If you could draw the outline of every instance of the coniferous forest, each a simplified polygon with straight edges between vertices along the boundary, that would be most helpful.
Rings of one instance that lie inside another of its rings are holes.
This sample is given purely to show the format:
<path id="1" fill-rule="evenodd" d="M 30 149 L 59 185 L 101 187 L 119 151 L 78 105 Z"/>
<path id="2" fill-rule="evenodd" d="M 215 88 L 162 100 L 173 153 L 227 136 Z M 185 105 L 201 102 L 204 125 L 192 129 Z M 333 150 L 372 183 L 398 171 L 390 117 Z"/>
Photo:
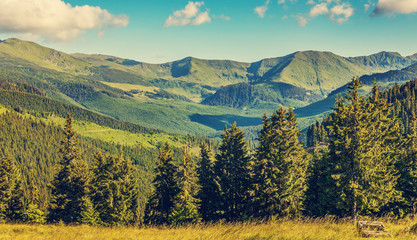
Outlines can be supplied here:
<path id="1" fill-rule="evenodd" d="M 355 219 L 365 216 L 389 216 L 396 218 L 415 215 L 417 210 L 417 127 L 415 94 L 417 80 L 380 92 L 376 82 L 368 96 L 360 95 L 361 82 L 359 78 L 353 78 L 346 94 L 337 98 L 332 113 L 321 122 L 317 122 L 308 129 L 306 148 L 301 141 L 296 117 L 292 108 L 274 110 L 271 115 L 264 114 L 255 148 L 250 148 L 242 129 L 235 123 L 225 129 L 218 144 L 197 137 L 194 142 L 199 141 L 199 154 L 192 155 L 188 146 L 177 150 L 168 142 L 159 148 L 159 153 L 126 146 L 120 146 L 78 136 L 73 127 L 73 118 L 67 114 L 64 128 L 28 117 L 10 109 L 0 115 L 0 219 L 4 222 L 81 224 L 109 226 L 122 225 L 183 225 L 208 222 L 242 222 L 250 220 L 270 220 L 280 218 L 324 217 L 330 215 L 339 218 L 349 217 Z"/>

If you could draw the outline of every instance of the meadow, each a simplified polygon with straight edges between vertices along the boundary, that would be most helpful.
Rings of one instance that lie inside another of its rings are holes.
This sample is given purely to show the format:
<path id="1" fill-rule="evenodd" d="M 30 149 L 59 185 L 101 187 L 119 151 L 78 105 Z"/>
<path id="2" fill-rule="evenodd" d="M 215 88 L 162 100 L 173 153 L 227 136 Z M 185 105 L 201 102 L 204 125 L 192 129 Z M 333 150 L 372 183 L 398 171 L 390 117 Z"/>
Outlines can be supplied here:
<path id="1" fill-rule="evenodd" d="M 75 239 L 79 240 L 90 239 L 106 239 L 110 240 L 133 239 L 177 240 L 181 239 L 208 239 L 253 240 L 260 239 L 264 240 L 268 239 L 291 240 L 323 240 L 365 239 L 359 236 L 352 221 L 345 221 L 337 222 L 331 219 L 320 219 L 316 220 L 305 220 L 301 221 L 293 220 L 278 221 L 258 224 L 254 223 L 220 224 L 206 225 L 197 225 L 176 228 L 166 227 L 98 227 L 83 226 L 35 225 L 20 225 L 0 224 L 0 239 L 13 239 L 17 240 L 29 239 L 34 240 L 39 239 L 68 240 Z M 392 234 L 392 239 L 399 239 L 403 240 L 412 239 L 417 239 L 417 235 L 404 230 L 413 225 L 416 221 L 407 219 L 398 221 L 384 221 L 386 230 Z"/>

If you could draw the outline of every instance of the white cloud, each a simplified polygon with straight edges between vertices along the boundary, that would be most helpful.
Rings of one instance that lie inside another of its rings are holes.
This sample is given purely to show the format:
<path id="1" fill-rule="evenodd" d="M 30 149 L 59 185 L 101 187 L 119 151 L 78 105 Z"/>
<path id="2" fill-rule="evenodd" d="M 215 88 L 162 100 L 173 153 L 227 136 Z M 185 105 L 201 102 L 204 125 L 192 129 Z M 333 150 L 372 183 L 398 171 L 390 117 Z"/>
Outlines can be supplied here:
<path id="1" fill-rule="evenodd" d="M 322 0 L 323 2 L 327 2 L 329 4 L 334 3 L 339 4 L 340 2 L 340 0 Z"/>
<path id="2" fill-rule="evenodd" d="M 127 26 L 129 22 L 127 15 L 113 15 L 103 8 L 86 5 L 82 6 L 74 6 L 61 0 L 0 0 L 0 32 L 18 34 L 19 36 L 28 38 L 31 40 L 42 38 L 52 41 L 59 41 L 66 42 L 73 41 L 88 30 L 98 30 L 100 36 L 105 29 L 110 28 Z"/>
<path id="3" fill-rule="evenodd" d="M 343 3 L 339 0 L 321 0 L 317 3 L 311 0 L 306 3 L 314 5 L 308 13 L 296 16 L 297 20 L 297 24 L 300 26 L 305 26 L 308 22 L 308 21 L 313 19 L 321 15 L 326 15 L 329 19 L 335 23 L 341 24 L 345 22 L 354 14 L 354 10 L 349 3 Z"/>
<path id="4" fill-rule="evenodd" d="M 321 3 L 316 5 L 311 9 L 309 13 L 309 17 L 313 18 L 319 15 L 327 14 L 329 11 L 326 3 Z"/>
<path id="5" fill-rule="evenodd" d="M 317 3 L 313 0 L 309 0 L 305 3 L 308 5 L 314 5 Z"/>
<path id="6" fill-rule="evenodd" d="M 265 16 L 265 12 L 267 11 L 268 7 L 266 6 L 258 6 L 260 7 L 256 7 L 254 10 L 255 13 L 259 15 L 259 17 L 264 18 Z"/>
<path id="7" fill-rule="evenodd" d="M 364 11 L 367 12 L 371 7 L 375 6 L 375 3 L 372 3 L 371 0 L 368 0 L 368 3 L 364 4 Z"/>
<path id="8" fill-rule="evenodd" d="M 265 16 L 265 14 L 268 9 L 268 7 L 270 0 L 267 0 L 263 6 L 259 6 L 254 9 L 254 11 L 260 18 L 264 18 Z"/>
<path id="9" fill-rule="evenodd" d="M 195 2 L 189 1 L 187 5 L 186 5 L 184 9 L 176 11 L 171 15 L 167 19 L 164 24 L 165 27 L 175 26 L 198 25 L 211 22 L 211 19 L 209 15 L 209 9 L 203 12 L 199 9 L 204 5 L 204 2 Z"/>
<path id="10" fill-rule="evenodd" d="M 285 2 L 285 0 L 278 0 L 278 4 L 284 4 Z"/>
<path id="11" fill-rule="evenodd" d="M 232 19 L 230 18 L 232 17 L 226 16 L 223 14 L 222 14 L 218 16 L 214 16 L 212 17 L 217 18 L 228 21 Z"/>
<path id="12" fill-rule="evenodd" d="M 379 0 L 374 10 L 371 15 L 372 16 L 377 17 L 375 16 L 394 14 L 392 13 L 408 14 L 412 13 L 417 12 L 417 1 L 415 0 Z"/>
<path id="13" fill-rule="evenodd" d="M 52 41 L 57 41 L 66 42 L 73 41 L 88 30 L 98 30 L 100 36 L 106 28 L 122 27 L 127 26 L 129 22 L 129 18 L 125 15 L 113 15 L 106 10 L 99 7 L 95 7 L 87 5 L 74 7 L 70 4 L 60 0 L 8 0 L 6 1 L 0 1 L 0 32 L 7 33 L 12 33 L 29 40 L 35 40 L 42 38 Z"/>
<path id="14" fill-rule="evenodd" d="M 340 24 L 345 22 L 354 14 L 354 10 L 351 6 L 351 5 L 346 3 L 342 3 L 342 4 L 334 6 L 330 11 L 330 19 L 334 22 Z"/>
<path id="15" fill-rule="evenodd" d="M 297 19 L 297 25 L 301 26 L 305 26 L 308 22 L 306 18 L 303 16 L 298 16 Z"/>

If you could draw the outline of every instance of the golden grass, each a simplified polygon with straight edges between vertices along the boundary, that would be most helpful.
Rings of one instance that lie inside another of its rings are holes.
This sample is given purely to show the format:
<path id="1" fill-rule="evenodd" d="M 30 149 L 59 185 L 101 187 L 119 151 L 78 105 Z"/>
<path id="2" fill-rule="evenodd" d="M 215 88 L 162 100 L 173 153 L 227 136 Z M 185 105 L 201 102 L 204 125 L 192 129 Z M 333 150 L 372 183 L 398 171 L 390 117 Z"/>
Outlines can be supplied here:
<path id="1" fill-rule="evenodd" d="M 40 239 L 67 240 L 78 239 L 82 240 L 93 239 L 122 240 L 120 239 L 137 239 L 173 240 L 188 239 L 192 240 L 199 239 L 252 240 L 260 239 L 263 240 L 269 239 L 290 240 L 320 240 L 324 239 L 328 240 L 363 239 L 358 236 L 353 222 L 336 223 L 331 221 L 320 220 L 306 221 L 296 221 L 289 220 L 280 222 L 259 224 L 250 223 L 242 224 L 228 224 L 200 225 L 177 228 L 159 228 L 153 227 L 139 228 L 115 227 L 111 228 L 82 226 L 29 225 L 10 225 L 6 224 L 0 225 L 0 239 L 22 239 L 33 240 Z M 411 226 L 413 222 L 409 221 L 403 221 L 398 223 L 390 222 L 386 223 L 386 230 L 390 231 L 394 239 L 417 239 L 417 235 L 403 232 L 404 228 Z"/>

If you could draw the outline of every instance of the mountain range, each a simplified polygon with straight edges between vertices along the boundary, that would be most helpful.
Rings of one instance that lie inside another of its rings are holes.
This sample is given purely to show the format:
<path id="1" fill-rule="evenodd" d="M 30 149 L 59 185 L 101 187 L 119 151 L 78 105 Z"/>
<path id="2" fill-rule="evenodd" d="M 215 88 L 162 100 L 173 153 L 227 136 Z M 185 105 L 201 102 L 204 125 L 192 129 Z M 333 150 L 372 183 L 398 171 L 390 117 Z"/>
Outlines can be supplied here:
<path id="1" fill-rule="evenodd" d="M 248 127 L 260 125 L 263 112 L 270 112 L 280 106 L 294 106 L 300 118 L 300 127 L 305 127 L 329 109 L 335 96 L 344 91 L 346 85 L 353 76 L 360 76 L 365 85 L 370 86 L 374 80 L 380 82 L 381 86 L 387 86 L 395 82 L 407 81 L 417 77 L 417 54 L 405 57 L 393 52 L 381 52 L 367 56 L 351 57 L 343 57 L 330 52 L 307 51 L 297 52 L 281 57 L 264 59 L 253 63 L 249 63 L 226 60 L 205 60 L 189 57 L 176 61 L 160 64 L 150 64 L 112 56 L 103 55 L 69 54 L 42 46 L 38 44 L 17 39 L 8 39 L 0 42 L 0 77 L 10 82 L 23 82 L 41 89 L 47 97 L 66 103 L 91 110 L 121 120 L 136 123 L 148 127 L 176 133 L 199 133 L 213 136 L 226 125 L 236 120 L 239 126 Z M 369 90 L 365 86 L 364 93 Z"/>

